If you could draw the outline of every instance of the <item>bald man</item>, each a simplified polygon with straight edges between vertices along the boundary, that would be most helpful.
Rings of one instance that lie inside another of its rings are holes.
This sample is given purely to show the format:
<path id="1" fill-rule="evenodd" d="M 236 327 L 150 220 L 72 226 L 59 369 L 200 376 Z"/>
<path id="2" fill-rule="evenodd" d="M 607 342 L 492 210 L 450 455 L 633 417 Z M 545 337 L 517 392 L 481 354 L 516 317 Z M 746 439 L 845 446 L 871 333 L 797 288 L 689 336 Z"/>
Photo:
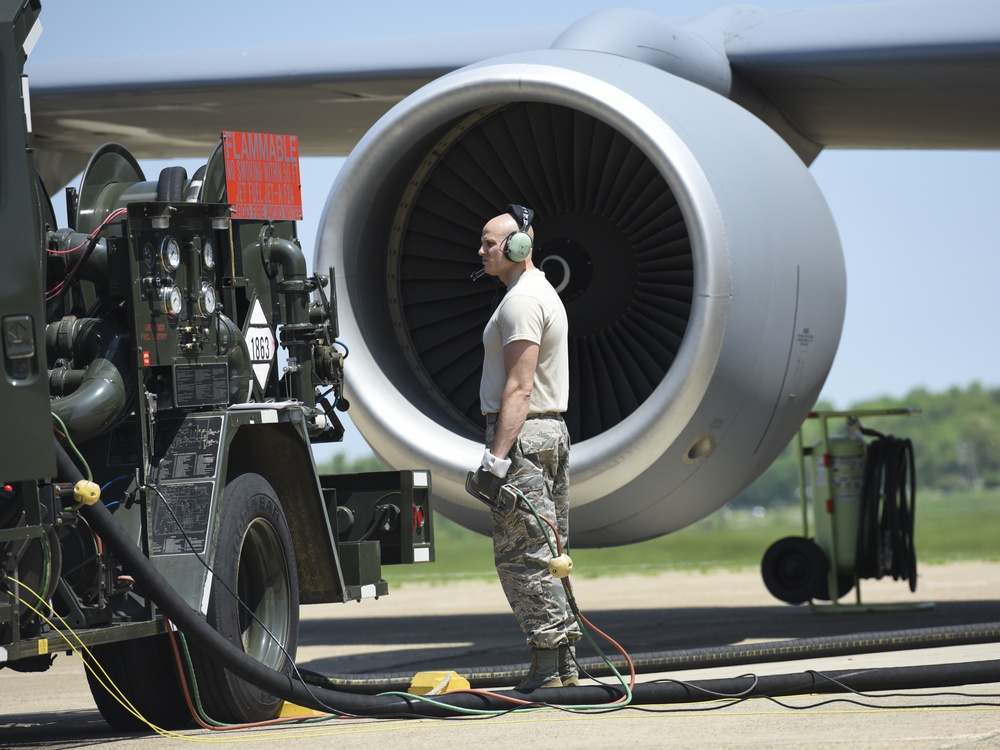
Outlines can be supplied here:
<path id="1" fill-rule="evenodd" d="M 562 301 L 541 270 L 533 265 L 533 211 L 513 203 L 506 212 L 490 219 L 483 228 L 479 252 L 483 272 L 502 281 L 507 289 L 483 332 L 484 358 L 480 395 L 482 411 L 486 417 L 485 450 L 479 473 L 492 475 L 503 484 L 512 484 L 531 502 L 539 516 L 553 524 L 564 547 L 568 540 L 570 438 L 562 416 L 568 405 L 568 320 Z M 579 679 L 572 646 L 582 635 L 569 606 L 562 582 L 550 575 L 546 567 L 552 556 L 545 537 L 554 535 L 547 523 L 543 529 L 529 509 L 519 506 L 509 512 L 493 509 L 492 520 L 495 561 L 502 587 L 532 651 L 531 670 L 517 690 L 578 685 Z"/>

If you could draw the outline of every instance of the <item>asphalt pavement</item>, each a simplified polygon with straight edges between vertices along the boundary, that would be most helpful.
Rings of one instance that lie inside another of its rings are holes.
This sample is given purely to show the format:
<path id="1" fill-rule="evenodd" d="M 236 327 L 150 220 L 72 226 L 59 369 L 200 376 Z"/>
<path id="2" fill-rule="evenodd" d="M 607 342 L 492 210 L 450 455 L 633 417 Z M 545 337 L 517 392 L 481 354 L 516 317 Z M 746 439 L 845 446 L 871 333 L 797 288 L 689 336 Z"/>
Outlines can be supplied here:
<path id="1" fill-rule="evenodd" d="M 230 744 L 267 743 L 269 748 L 325 747 L 337 743 L 351 748 L 476 746 L 611 747 L 730 748 L 769 747 L 931 748 L 1000 747 L 1000 649 L 993 634 L 1000 628 L 1000 562 L 922 566 L 916 592 L 898 580 L 862 581 L 861 595 L 850 594 L 839 608 L 786 605 L 771 598 L 756 572 L 679 572 L 619 578 L 577 577 L 573 591 L 599 645 L 610 655 L 616 650 L 596 633 L 603 631 L 634 657 L 640 668 L 631 705 L 583 709 L 568 707 L 438 719 L 335 719 L 321 723 L 220 732 L 197 728 L 161 737 L 113 732 L 94 707 L 79 657 L 60 654 L 48 672 L 37 674 L 0 673 L 0 748 L 148 747 L 173 748 L 203 742 Z M 503 690 L 526 665 L 528 651 L 495 581 L 444 581 L 401 586 L 379 601 L 303 607 L 298 658 L 300 668 L 340 680 L 363 677 L 391 681 L 424 672 L 469 675 Z M 611 701 L 622 693 L 614 677 L 600 677 L 557 695 Z M 599 663 L 595 648 L 585 645 L 578 655 L 586 666 Z M 862 692 L 831 692 L 858 681 Z"/>

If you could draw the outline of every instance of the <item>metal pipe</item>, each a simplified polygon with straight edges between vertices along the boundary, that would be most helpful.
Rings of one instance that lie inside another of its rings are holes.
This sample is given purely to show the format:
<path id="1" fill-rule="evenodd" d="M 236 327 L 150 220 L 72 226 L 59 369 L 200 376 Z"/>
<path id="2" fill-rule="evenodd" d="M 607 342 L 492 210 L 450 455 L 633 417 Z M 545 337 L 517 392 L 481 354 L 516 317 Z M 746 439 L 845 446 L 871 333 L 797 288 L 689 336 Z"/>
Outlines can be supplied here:
<path id="1" fill-rule="evenodd" d="M 46 326 L 46 341 L 50 362 L 60 358 L 72 359 L 77 366 L 87 363 L 79 387 L 69 396 L 52 398 L 51 409 L 64 423 L 75 441 L 85 441 L 98 436 L 111 429 L 129 414 L 132 397 L 132 384 L 128 374 L 132 355 L 128 331 L 124 326 L 104 319 L 70 317 Z"/>

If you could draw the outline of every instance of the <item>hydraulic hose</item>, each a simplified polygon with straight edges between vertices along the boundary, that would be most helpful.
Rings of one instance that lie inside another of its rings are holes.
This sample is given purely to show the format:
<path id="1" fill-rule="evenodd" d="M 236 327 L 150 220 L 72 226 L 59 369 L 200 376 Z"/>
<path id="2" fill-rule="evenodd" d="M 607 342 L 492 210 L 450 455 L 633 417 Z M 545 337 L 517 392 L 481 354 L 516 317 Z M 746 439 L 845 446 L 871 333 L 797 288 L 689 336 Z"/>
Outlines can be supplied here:
<path id="1" fill-rule="evenodd" d="M 201 647 L 212 652 L 235 675 L 283 699 L 319 711 L 371 717 L 419 716 L 444 717 L 455 715 L 455 708 L 488 711 L 510 710 L 511 704 L 504 699 L 505 694 L 454 693 L 437 696 L 433 703 L 405 696 L 378 696 L 360 695 L 309 685 L 265 667 L 217 633 L 209 624 L 182 599 L 138 548 L 102 502 L 80 508 L 80 513 L 135 581 L 182 632 Z M 824 675 L 813 672 L 792 675 L 756 676 L 689 682 L 667 681 L 635 685 L 632 704 L 697 702 L 722 697 L 740 698 L 818 693 L 924 688 L 995 681 L 1000 673 L 1000 660 L 970 663 L 836 672 Z M 620 699 L 623 690 L 615 686 L 577 686 L 522 693 L 508 692 L 505 696 L 563 705 L 596 705 Z M 54 441 L 59 476 L 65 481 L 78 482 L 83 476 L 58 440 Z"/>

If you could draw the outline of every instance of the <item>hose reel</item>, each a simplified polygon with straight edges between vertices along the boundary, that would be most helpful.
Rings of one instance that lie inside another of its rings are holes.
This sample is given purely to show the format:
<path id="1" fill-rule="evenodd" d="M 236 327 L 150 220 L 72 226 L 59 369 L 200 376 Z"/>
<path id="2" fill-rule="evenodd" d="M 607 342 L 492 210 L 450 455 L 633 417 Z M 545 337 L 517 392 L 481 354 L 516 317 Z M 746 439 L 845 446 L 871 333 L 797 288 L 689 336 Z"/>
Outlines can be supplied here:
<path id="1" fill-rule="evenodd" d="M 762 577 L 769 591 L 778 599 L 795 605 L 814 600 L 835 601 L 851 590 L 860 579 L 892 576 L 894 580 L 907 580 L 911 591 L 916 591 L 916 557 L 914 541 L 916 486 L 914 449 L 911 441 L 862 427 L 857 413 L 815 412 L 809 416 L 821 419 L 823 439 L 814 448 L 805 447 L 799 431 L 800 493 L 803 503 L 807 503 L 805 457 L 815 455 L 811 477 L 815 539 L 810 536 L 806 506 L 803 513 L 804 534 L 780 539 L 766 551 L 761 564 Z M 846 434 L 829 437 L 825 420 L 834 417 L 847 417 Z M 920 413 L 912 409 L 864 412 L 869 415 Z"/>

